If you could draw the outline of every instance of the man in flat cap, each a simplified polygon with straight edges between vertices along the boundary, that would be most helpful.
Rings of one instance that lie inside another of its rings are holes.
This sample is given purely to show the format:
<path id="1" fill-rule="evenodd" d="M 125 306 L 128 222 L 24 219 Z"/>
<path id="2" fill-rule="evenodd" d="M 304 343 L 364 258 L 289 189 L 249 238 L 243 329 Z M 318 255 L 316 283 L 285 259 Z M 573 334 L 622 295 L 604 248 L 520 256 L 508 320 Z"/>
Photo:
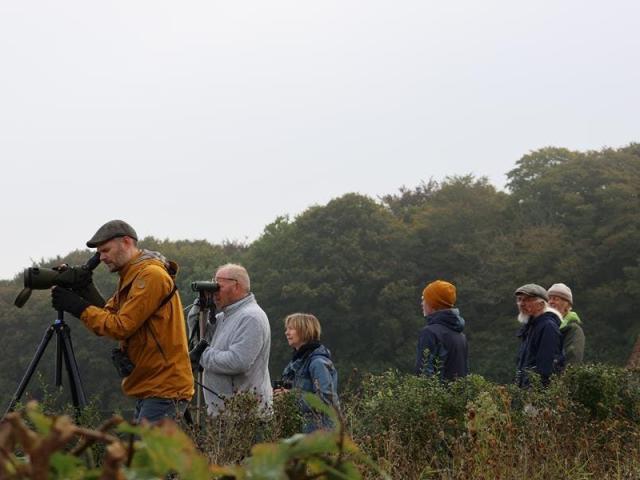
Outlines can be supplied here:
<path id="1" fill-rule="evenodd" d="M 458 309 L 454 307 L 457 295 L 455 285 L 442 280 L 437 280 L 428 284 L 423 291 L 422 298 L 422 309 L 427 323 L 420 332 L 418 341 L 416 363 L 416 374 L 430 376 L 435 375 L 444 380 L 451 380 L 468 375 L 468 347 L 466 337 L 463 332 L 465 323 Z"/>
<path id="2" fill-rule="evenodd" d="M 122 387 L 125 394 L 137 399 L 134 420 L 138 422 L 144 419 L 152 423 L 163 418 L 175 418 L 183 413 L 194 391 L 194 385 L 188 351 L 182 303 L 176 290 L 175 277 L 178 268 L 176 263 L 168 261 L 160 253 L 138 248 L 136 231 L 123 220 L 112 220 L 103 225 L 87 243 L 89 248 L 97 248 L 101 260 L 111 272 L 117 272 L 120 277 L 116 293 L 103 305 L 93 305 L 82 297 L 67 289 L 56 287 L 52 290 L 52 304 L 55 309 L 69 312 L 80 319 L 95 334 L 116 339 L 120 344 L 119 349 L 114 349 L 113 358 L 119 373 L 123 378 Z"/>
<path id="3" fill-rule="evenodd" d="M 560 314 L 548 305 L 548 295 L 546 289 L 536 284 L 526 284 L 517 289 L 515 293 L 518 310 L 518 320 L 522 325 L 518 333 L 521 342 L 518 354 L 516 377 L 516 383 L 521 387 L 528 387 L 530 383 L 529 372 L 534 372 L 540 375 L 542 384 L 547 385 L 551 375 L 561 370 L 564 362 L 562 352 L 560 326 Z"/>

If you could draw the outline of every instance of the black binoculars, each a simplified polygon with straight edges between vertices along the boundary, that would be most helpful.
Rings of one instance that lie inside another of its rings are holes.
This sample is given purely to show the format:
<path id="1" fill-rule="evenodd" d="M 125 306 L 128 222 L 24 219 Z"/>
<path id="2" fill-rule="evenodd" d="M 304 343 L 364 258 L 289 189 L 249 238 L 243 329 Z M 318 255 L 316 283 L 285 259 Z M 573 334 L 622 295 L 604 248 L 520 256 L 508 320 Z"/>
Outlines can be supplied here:
<path id="1" fill-rule="evenodd" d="M 211 281 L 193 281 L 191 284 L 192 291 L 203 292 L 210 292 L 214 293 L 220 290 L 220 286 L 217 282 Z"/>

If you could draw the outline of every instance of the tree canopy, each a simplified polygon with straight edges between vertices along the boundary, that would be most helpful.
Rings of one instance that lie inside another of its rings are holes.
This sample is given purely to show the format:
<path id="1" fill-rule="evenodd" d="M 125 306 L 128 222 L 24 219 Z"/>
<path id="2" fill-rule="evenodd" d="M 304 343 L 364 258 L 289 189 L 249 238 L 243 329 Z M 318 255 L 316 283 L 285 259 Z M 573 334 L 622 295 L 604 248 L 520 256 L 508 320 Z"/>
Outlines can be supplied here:
<path id="1" fill-rule="evenodd" d="M 640 304 L 640 144 L 632 144 L 624 148 L 585 152 L 547 147 L 524 155 L 508 173 L 507 191 L 499 191 L 485 179 L 469 175 L 417 181 L 417 185 L 376 199 L 350 192 L 322 206 L 311 207 L 295 218 L 281 217 L 265 227 L 261 236 L 249 245 L 214 245 L 205 241 L 142 239 L 140 247 L 158 250 L 181 265 L 178 284 L 185 307 L 193 301 L 190 281 L 211 279 L 216 266 L 230 261 L 245 264 L 252 278 L 252 289 L 271 320 L 273 341 L 271 365 L 273 375 L 277 377 L 291 354 L 284 340 L 282 318 L 296 311 L 313 312 L 322 322 L 324 343 L 331 349 L 344 381 L 352 369 L 378 372 L 391 367 L 411 372 L 415 354 L 417 334 L 423 323 L 418 299 L 426 283 L 436 279 L 449 280 L 458 287 L 458 305 L 466 321 L 471 370 L 497 381 L 511 382 L 517 345 L 513 291 L 522 284 L 533 282 L 547 287 L 561 281 L 574 289 L 575 309 L 585 321 L 586 360 L 624 365 L 640 329 L 635 317 Z M 23 310 L 12 306 L 23 279 L 0 282 L 0 318 L 3 328 L 0 384 L 7 404 L 54 313 L 50 307 L 48 292 L 35 292 Z M 110 340 L 94 337 L 76 319 L 68 318 L 73 331 L 74 347 L 88 395 L 99 395 L 106 409 L 123 404 L 118 379 L 109 362 Z M 103 293 L 113 293 L 117 278 L 100 265 L 93 276 Z M 90 256 L 90 251 L 74 251 L 63 257 L 41 262 L 44 267 L 61 263 L 82 264 Z M 47 382 L 54 362 L 52 346 L 41 366 Z M 43 388 L 33 384 L 32 392 Z"/>

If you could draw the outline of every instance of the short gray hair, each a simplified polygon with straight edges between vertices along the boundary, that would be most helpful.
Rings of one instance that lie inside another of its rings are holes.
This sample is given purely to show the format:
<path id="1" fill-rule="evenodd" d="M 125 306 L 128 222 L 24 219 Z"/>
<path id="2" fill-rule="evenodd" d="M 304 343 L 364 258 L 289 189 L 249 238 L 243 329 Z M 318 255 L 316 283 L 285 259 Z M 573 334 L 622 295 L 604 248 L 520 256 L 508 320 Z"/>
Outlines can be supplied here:
<path id="1" fill-rule="evenodd" d="M 250 292 L 250 278 L 246 268 L 238 264 L 228 263 L 217 268 L 216 273 L 214 276 L 214 279 L 221 270 L 227 270 L 228 272 L 229 278 L 235 280 L 244 288 L 246 292 Z"/>

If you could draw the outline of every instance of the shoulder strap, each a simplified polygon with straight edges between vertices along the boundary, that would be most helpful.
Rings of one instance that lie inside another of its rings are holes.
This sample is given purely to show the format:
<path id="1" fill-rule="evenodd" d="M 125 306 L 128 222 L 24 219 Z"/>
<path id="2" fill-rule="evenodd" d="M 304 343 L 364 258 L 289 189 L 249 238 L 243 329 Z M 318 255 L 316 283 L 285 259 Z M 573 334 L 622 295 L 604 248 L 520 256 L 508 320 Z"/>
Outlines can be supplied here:
<path id="1" fill-rule="evenodd" d="M 160 304 L 156 311 L 160 310 L 161 308 L 169 302 L 178 289 L 178 288 L 174 280 L 173 284 L 173 288 L 171 292 L 163 300 Z"/>
<path id="2" fill-rule="evenodd" d="M 166 363 L 167 359 L 166 356 L 153 330 L 151 323 L 145 320 L 145 325 L 148 325 L 149 330 L 162 356 Z M 157 312 L 159 310 L 169 302 L 177 290 L 177 286 L 174 280 L 173 284 L 173 288 L 171 292 L 165 297 L 158 307 L 153 313 Z"/>
<path id="3" fill-rule="evenodd" d="M 168 360 L 153 330 L 151 323 L 148 321 L 151 316 L 144 322 L 144 326 L 148 326 L 149 331 L 165 362 Z M 158 307 L 152 314 L 156 312 L 169 302 L 177 290 L 177 286 L 174 281 L 173 290 L 165 297 Z"/>

